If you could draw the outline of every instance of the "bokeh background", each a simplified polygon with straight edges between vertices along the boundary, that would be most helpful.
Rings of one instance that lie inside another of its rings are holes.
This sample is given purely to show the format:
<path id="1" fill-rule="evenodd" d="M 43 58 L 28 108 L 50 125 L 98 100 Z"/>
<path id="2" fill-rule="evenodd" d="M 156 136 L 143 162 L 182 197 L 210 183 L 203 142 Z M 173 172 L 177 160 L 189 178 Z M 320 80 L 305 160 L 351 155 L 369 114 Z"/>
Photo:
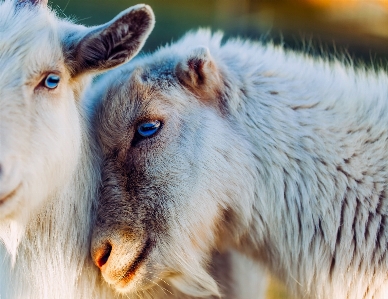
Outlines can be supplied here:
<path id="1" fill-rule="evenodd" d="M 308 49 L 316 54 L 323 52 L 337 52 L 343 53 L 352 58 L 359 58 L 368 63 L 374 62 L 385 63 L 388 51 L 388 0 L 144 0 L 148 4 L 153 7 L 156 17 L 156 26 L 145 46 L 145 51 L 152 51 L 161 45 L 179 39 L 186 31 L 202 27 L 207 27 L 225 32 L 226 36 L 239 36 L 253 39 L 257 39 L 261 36 L 268 36 L 276 42 L 281 42 L 287 47 L 299 49 Z M 61 14 L 72 18 L 86 25 L 96 25 L 109 20 L 122 10 L 143 0 L 51 0 L 51 6 Z"/>
<path id="2" fill-rule="evenodd" d="M 361 63 L 386 68 L 388 53 L 388 0 L 145 0 L 153 9 L 156 16 L 156 26 L 145 46 L 144 51 L 153 51 L 159 46 L 176 40 L 189 30 L 201 27 L 207 27 L 225 32 L 226 37 L 240 36 L 244 38 L 257 39 L 264 37 L 292 49 L 307 51 L 313 55 L 340 55 Z M 122 10 L 143 0 L 51 0 L 51 7 L 55 9 L 60 16 L 66 16 L 86 25 L 94 25 L 103 23 L 108 21 Z M 266 299 L 291 299 L 280 282 L 271 277 Z"/>

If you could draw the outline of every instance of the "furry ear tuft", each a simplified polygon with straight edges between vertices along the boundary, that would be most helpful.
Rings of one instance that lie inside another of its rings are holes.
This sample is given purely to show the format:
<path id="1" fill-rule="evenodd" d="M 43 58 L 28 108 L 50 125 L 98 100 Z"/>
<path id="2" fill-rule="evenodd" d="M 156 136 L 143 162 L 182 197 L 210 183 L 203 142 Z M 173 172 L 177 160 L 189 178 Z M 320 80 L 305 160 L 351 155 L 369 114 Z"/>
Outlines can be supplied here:
<path id="1" fill-rule="evenodd" d="M 206 102 L 217 100 L 222 84 L 221 76 L 215 62 L 212 57 L 208 48 L 202 46 L 194 49 L 189 53 L 190 54 L 177 64 L 175 72 L 178 79 L 182 84 L 188 88 L 202 100 Z"/>
<path id="2" fill-rule="evenodd" d="M 72 38 L 66 43 L 67 52 L 70 52 L 69 61 L 73 68 L 73 75 L 77 75 L 86 72 L 101 72 L 115 67 L 128 61 L 138 53 L 141 49 L 154 26 L 155 20 L 152 9 L 146 5 L 140 4 L 132 7 L 122 12 L 111 21 L 103 25 L 97 27 L 93 27 L 85 31 L 78 32 L 73 35 L 69 34 Z"/>

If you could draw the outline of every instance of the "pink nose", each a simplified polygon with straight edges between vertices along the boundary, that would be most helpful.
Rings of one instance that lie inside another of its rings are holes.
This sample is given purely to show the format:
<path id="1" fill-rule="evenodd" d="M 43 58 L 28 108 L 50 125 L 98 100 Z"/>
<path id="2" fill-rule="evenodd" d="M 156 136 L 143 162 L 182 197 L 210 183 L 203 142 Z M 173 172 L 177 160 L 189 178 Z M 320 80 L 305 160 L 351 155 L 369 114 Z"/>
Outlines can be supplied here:
<path id="1" fill-rule="evenodd" d="M 103 244 L 98 248 L 94 250 L 93 259 L 95 264 L 101 269 L 107 262 L 110 256 L 112 250 L 112 246 L 109 242 L 105 242 L 107 243 Z"/>

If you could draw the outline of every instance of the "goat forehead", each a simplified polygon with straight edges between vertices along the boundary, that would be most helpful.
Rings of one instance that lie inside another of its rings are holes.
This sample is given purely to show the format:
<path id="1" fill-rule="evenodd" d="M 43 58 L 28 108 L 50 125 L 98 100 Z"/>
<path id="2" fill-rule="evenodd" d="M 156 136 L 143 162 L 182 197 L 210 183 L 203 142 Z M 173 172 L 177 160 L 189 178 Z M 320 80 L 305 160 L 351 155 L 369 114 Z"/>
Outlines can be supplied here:
<path id="1" fill-rule="evenodd" d="M 105 100 L 101 102 L 99 118 L 99 132 L 104 136 L 103 140 L 112 140 L 112 132 L 121 132 L 126 130 L 137 123 L 137 121 L 161 117 L 167 117 L 173 112 L 174 114 L 183 110 L 184 105 L 182 103 L 186 102 L 185 95 L 179 83 L 171 70 L 171 66 L 158 70 L 155 64 L 151 66 L 144 64 L 136 68 L 130 65 L 128 69 L 114 71 L 106 76 L 105 86 L 109 86 L 107 93 L 105 95 Z"/>
<path id="2" fill-rule="evenodd" d="M 62 54 L 61 46 L 58 38 L 55 17 L 52 13 L 45 9 L 41 8 L 22 8 L 17 11 L 9 0 L 0 4 L 0 78 L 0 82 L 4 82 L 7 78 L 12 77 L 13 73 L 20 73 L 19 77 L 23 76 L 22 72 L 34 72 L 34 69 L 45 68 L 44 64 L 50 65 L 59 60 Z"/>
<path id="3" fill-rule="evenodd" d="M 0 32 L 3 37 L 8 37 L 12 42 L 21 38 L 28 40 L 35 37 L 33 36 L 39 34 L 43 31 L 48 30 L 56 26 L 56 16 L 50 11 L 42 7 L 31 7 L 27 5 L 18 9 L 15 9 L 15 5 L 10 1 L 3 2 L 0 2 Z"/>
<path id="4" fill-rule="evenodd" d="M 141 70 L 141 75 L 142 79 L 146 82 L 168 85 L 169 85 L 176 80 L 175 71 L 175 67 L 177 63 L 177 58 L 170 55 L 166 55 L 154 57 L 155 56 L 151 56 L 139 59 L 137 69 Z"/>

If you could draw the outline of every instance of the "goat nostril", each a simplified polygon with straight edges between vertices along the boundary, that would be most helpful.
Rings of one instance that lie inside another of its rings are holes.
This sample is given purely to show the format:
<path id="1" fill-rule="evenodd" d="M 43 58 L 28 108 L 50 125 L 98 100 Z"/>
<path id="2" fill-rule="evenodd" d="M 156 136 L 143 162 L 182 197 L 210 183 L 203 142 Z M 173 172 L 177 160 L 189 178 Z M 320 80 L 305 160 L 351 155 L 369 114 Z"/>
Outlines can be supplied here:
<path id="1" fill-rule="evenodd" d="M 96 265 L 100 268 L 104 266 L 107 262 L 111 253 L 112 249 L 112 245 L 109 243 L 107 243 L 103 249 L 101 249 L 99 253 L 97 258 L 96 259 Z"/>

